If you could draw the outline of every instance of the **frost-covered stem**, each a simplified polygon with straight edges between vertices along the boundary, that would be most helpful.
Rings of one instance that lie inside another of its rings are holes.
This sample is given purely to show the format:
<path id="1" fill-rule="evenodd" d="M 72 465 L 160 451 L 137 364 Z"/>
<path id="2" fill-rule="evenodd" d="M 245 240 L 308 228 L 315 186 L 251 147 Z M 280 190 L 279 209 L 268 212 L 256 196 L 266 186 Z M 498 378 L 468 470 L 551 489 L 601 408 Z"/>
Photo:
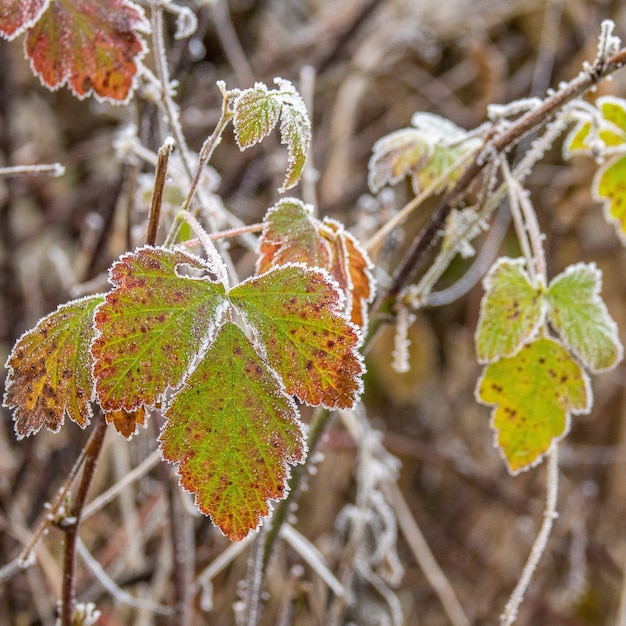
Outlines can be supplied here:
<path id="1" fill-rule="evenodd" d="M 396 482 L 387 481 L 385 487 L 385 493 L 388 500 L 395 513 L 398 524 L 422 572 L 437 595 L 453 626 L 469 626 L 469 622 L 451 585 L 438 563 L 411 512 Z"/>
<path id="2" fill-rule="evenodd" d="M 626 62 L 626 47 L 607 59 L 598 59 L 588 68 L 552 95 L 548 97 L 537 107 L 529 111 L 501 132 L 494 135 L 488 142 L 488 149 L 479 153 L 469 165 L 452 190 L 448 192 L 425 226 L 414 240 L 411 247 L 392 278 L 391 284 L 378 301 L 377 310 L 382 315 L 392 312 L 397 296 L 410 281 L 414 274 L 424 261 L 426 253 L 439 239 L 449 213 L 462 199 L 465 193 L 481 174 L 487 165 L 500 154 L 508 150 L 529 133 L 543 126 L 571 101 L 588 91 L 604 78 L 621 68 Z"/>
<path id="3" fill-rule="evenodd" d="M 190 172 L 191 183 L 181 209 L 182 212 L 188 212 L 194 195 L 197 189 L 204 168 L 210 159 L 215 149 L 221 140 L 223 132 L 233 115 L 228 106 L 228 96 L 223 83 L 219 85 L 223 95 L 222 113 L 218 122 L 213 132 L 205 141 L 200 152 L 196 169 L 192 176 Z M 177 216 L 174 220 L 163 246 L 170 247 L 174 244 L 181 225 L 185 218 Z"/>
<path id="4" fill-rule="evenodd" d="M 288 495 L 278 504 L 272 517 L 272 526 L 267 532 L 264 543 L 263 552 L 263 572 L 265 573 L 275 544 L 280 534 L 282 525 L 286 521 L 288 513 L 294 499 L 297 495 L 298 489 L 303 476 L 308 470 L 308 464 L 329 423 L 332 413 L 329 409 L 321 408 L 315 411 L 308 434 L 307 441 L 309 451 L 305 464 L 293 467 Z"/>
<path id="5" fill-rule="evenodd" d="M 556 510 L 558 491 L 558 476 L 559 472 L 558 453 L 558 445 L 554 443 L 547 458 L 546 497 L 546 503 L 544 511 L 544 519 L 540 530 L 536 538 L 520 578 L 506 605 L 504 610 L 500 617 L 500 621 L 503 626 L 510 626 L 516 619 L 519 607 L 523 599 L 533 574 L 542 555 L 545 550 L 554 520 L 559 516 Z"/>
<path id="6" fill-rule="evenodd" d="M 160 219 L 160 213 L 161 209 L 169 159 L 170 154 L 174 148 L 174 144 L 172 138 L 167 138 L 160 149 L 159 149 L 152 197 L 147 230 L 146 243 L 152 246 L 156 245 L 158 228 Z"/>
<path id="7" fill-rule="evenodd" d="M 536 279 L 538 264 L 533 255 L 529 241 L 529 235 L 523 214 L 520 208 L 520 185 L 513 179 L 508 165 L 505 160 L 501 160 L 501 169 L 509 194 L 509 206 L 516 232 L 518 241 L 522 254 L 526 261 L 526 265 L 530 279 L 534 283 Z"/>
<path id="8" fill-rule="evenodd" d="M 233 114 L 229 109 L 229 98 L 224 83 L 220 82 L 217 84 L 223 96 L 222 109 L 220 118 L 212 134 L 205 140 L 199 154 L 198 163 L 191 182 L 189 190 L 182 207 L 183 210 L 188 210 L 198 185 L 203 169 L 209 161 L 215 149 L 221 141 L 222 135 Z"/>
<path id="9" fill-rule="evenodd" d="M 172 99 L 171 94 L 170 78 L 163 36 L 164 29 L 163 18 L 163 10 L 159 0 L 151 0 L 151 24 L 152 44 L 156 75 L 158 79 L 162 96 L 161 103 L 176 141 L 181 151 L 183 164 L 190 179 L 192 178 L 193 168 L 192 159 L 180 122 L 177 106 Z"/>
<path id="10" fill-rule="evenodd" d="M 28 165 L 5 167 L 0 167 L 0 178 L 4 178 L 28 175 L 28 176 L 39 175 L 49 175 L 55 177 L 61 177 L 65 172 L 65 167 L 59 163 L 53 163 L 51 164 Z"/>
<path id="11" fill-rule="evenodd" d="M 265 533 L 265 529 L 261 527 L 258 540 L 252 544 L 249 556 L 247 574 L 245 583 L 244 602 L 245 606 L 244 611 L 243 624 L 246 626 L 256 626 L 261 613 L 260 608 L 262 603 L 261 594 L 263 586 L 263 579 L 265 570 L 263 566 L 263 537 Z"/>
<path id="12" fill-rule="evenodd" d="M 547 284 L 547 272 L 545 254 L 542 241 L 543 237 L 538 222 L 535 210 L 532 206 L 527 193 L 521 186 L 516 180 L 515 183 L 519 199 L 519 205 L 524 218 L 525 226 L 533 253 L 533 257 L 537 275 L 542 278 L 543 282 Z"/>
<path id="13" fill-rule="evenodd" d="M 61 626 L 72 626 L 73 622 L 72 617 L 74 605 L 76 544 L 81 516 L 91 484 L 106 432 L 106 424 L 104 416 L 100 415 L 98 422 L 95 426 L 94 431 L 84 447 L 85 461 L 82 476 L 71 511 L 59 524 L 65 532 L 62 594 L 61 603 Z"/>

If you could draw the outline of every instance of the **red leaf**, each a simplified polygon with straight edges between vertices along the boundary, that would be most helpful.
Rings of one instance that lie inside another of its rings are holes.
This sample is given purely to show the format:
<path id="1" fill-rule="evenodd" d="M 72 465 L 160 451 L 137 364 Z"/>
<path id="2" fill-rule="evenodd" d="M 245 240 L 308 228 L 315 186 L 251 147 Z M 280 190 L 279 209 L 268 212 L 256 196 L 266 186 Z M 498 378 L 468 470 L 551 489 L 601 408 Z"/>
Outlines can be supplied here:
<path id="1" fill-rule="evenodd" d="M 147 30 L 147 24 L 141 8 L 128 0 L 51 0 L 47 9 L 28 31 L 25 43 L 26 56 L 30 59 L 33 71 L 48 88 L 55 89 L 67 83 L 72 92 L 79 98 L 84 98 L 93 92 L 97 98 L 109 100 L 117 103 L 126 101 L 132 93 L 140 59 L 144 56 L 146 50 L 144 42 L 138 33 Z"/>
<path id="2" fill-rule="evenodd" d="M 27 28 L 31 26 L 38 20 L 49 4 L 51 0 L 3 0 L 0 4 L 0 33 L 9 40 L 15 38 Z"/>

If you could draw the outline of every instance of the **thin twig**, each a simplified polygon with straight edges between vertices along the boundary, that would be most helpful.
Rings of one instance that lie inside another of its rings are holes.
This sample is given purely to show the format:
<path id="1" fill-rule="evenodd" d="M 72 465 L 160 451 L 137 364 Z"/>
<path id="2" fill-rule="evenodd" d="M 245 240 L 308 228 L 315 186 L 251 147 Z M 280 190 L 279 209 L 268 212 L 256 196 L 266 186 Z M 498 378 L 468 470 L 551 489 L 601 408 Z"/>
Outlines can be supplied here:
<path id="1" fill-rule="evenodd" d="M 21 176 L 48 175 L 55 177 L 59 177 L 65 174 L 65 167 L 59 163 L 53 163 L 51 164 L 29 165 L 6 167 L 0 167 L 0 178 L 4 178 Z"/>
<path id="2" fill-rule="evenodd" d="M 76 544 L 82 511 L 88 494 L 96 467 L 98 458 L 103 444 L 107 426 L 104 418 L 101 414 L 91 437 L 85 446 L 85 461 L 82 476 L 70 514 L 61 521 L 61 526 L 65 532 L 63 580 L 61 607 L 61 626 L 72 626 L 73 622 L 72 617 L 74 605 Z"/>

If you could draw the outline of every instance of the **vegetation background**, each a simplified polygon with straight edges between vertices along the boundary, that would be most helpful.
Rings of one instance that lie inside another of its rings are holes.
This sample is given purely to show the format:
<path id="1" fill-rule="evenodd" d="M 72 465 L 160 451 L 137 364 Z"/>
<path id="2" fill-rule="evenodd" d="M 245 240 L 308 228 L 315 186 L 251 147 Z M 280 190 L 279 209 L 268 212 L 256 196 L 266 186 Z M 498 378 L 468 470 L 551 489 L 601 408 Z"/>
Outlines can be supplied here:
<path id="1" fill-rule="evenodd" d="M 601 20 L 614 18 L 617 34 L 626 40 L 626 5 L 618 0 L 344 0 L 265 1 L 190 2 L 200 21 L 192 40 L 168 40 L 171 75 L 178 79 L 182 126 L 191 146 L 198 150 L 219 116 L 221 100 L 215 81 L 242 88 L 279 76 L 292 80 L 312 104 L 313 138 L 312 163 L 319 176 L 315 184 L 320 215 L 336 216 L 363 238 L 402 204 L 402 189 L 388 203 L 387 212 L 367 210 L 367 162 L 375 140 L 409 124 L 414 111 L 431 111 L 469 129 L 486 120 L 486 105 L 538 94 L 578 74 L 583 61 L 594 59 Z M 412 371 L 399 376 L 390 369 L 393 331 L 381 333 L 368 356 L 365 402 L 372 425 L 384 432 L 383 445 L 402 462 L 399 485 L 416 520 L 472 624 L 493 624 L 516 583 L 542 518 L 545 480 L 542 466 L 512 479 L 493 445 L 488 408 L 475 403 L 473 393 L 479 370 L 472 340 L 482 288 L 477 284 L 465 298 L 451 305 L 423 312 L 411 331 Z M 112 260 L 129 247 L 128 206 L 134 205 L 131 227 L 145 219 L 140 191 L 144 183 L 139 168 L 119 164 L 113 146 L 122 123 L 137 123 L 146 146 L 159 148 L 162 125 L 153 106 L 136 98 L 126 108 L 75 99 L 66 89 L 50 94 L 34 79 L 20 46 L 0 39 L 0 166 L 61 161 L 68 170 L 63 178 L 29 177 L 0 180 L 0 359 L 3 363 L 16 338 L 57 305 L 74 297 L 81 282 L 101 281 Z M 591 415 L 573 418 L 572 432 L 561 447 L 560 515 L 516 623 L 573 626 L 613 624 L 623 590 L 626 555 L 626 365 L 594 380 L 595 403 Z M 621 329 L 626 329 L 626 252 L 589 193 L 595 164 L 582 157 L 564 165 L 557 147 L 535 169 L 528 182 L 546 239 L 550 277 L 577 260 L 595 261 L 604 273 L 603 297 Z M 166 566 L 169 550 L 168 484 L 176 484 L 164 464 L 81 525 L 81 537 L 107 572 L 126 590 L 166 604 L 170 595 Z M 0 564 L 9 562 L 68 472 L 88 435 L 74 424 L 17 443 L 9 413 L 4 407 L 0 424 Z M 355 498 L 355 445 L 338 420 L 323 444 L 323 456 L 299 504 L 296 528 L 320 548 L 333 568 L 338 564 L 335 523 L 339 511 Z M 285 152 L 275 137 L 242 155 L 229 133 L 211 161 L 221 176 L 220 193 L 230 210 L 247 223 L 260 222 L 284 176 Z M 61 583 L 61 532 L 53 529 L 38 552 L 38 565 L 0 587 L 0 624 L 49 624 Z M 323 624 L 325 595 L 318 577 L 292 550 L 282 547 L 269 573 L 264 624 L 276 624 L 286 589 L 299 599 L 293 624 Z M 440 602 L 400 536 L 397 547 L 405 573 L 396 591 L 408 624 L 449 624 Z M 154 449 L 155 427 L 150 425 L 129 443 L 111 431 L 97 471 L 94 496 L 116 481 Z M 78 599 L 96 601 L 103 625 L 167 623 L 147 612 L 119 605 L 85 569 L 78 569 Z M 232 624 L 238 581 L 245 577 L 245 554 L 213 581 L 213 612 L 197 614 L 197 624 Z M 195 528 L 197 572 L 229 546 L 207 519 L 184 513 Z M 391 267 L 426 216 L 427 208 L 415 216 L 381 265 Z M 592 93 L 626 96 L 626 72 Z M 243 273 L 254 261 L 250 254 L 234 251 Z M 363 588 L 362 606 L 375 605 L 377 592 Z M 445 278 L 451 283 L 468 265 L 459 261 Z M 508 254 L 518 254 L 514 236 L 503 243 Z M 355 624 L 370 624 L 363 614 L 351 616 Z"/>

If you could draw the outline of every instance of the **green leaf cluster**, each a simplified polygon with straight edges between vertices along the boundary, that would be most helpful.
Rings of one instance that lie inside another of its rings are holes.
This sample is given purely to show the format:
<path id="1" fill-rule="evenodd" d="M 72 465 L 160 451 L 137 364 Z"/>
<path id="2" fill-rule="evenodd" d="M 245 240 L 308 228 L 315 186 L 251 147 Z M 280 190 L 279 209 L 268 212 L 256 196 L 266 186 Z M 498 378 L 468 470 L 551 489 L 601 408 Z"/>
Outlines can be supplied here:
<path id="1" fill-rule="evenodd" d="M 590 407 L 590 387 L 588 377 L 583 367 L 593 373 L 612 369 L 623 357 L 623 348 L 618 336 L 617 328 L 600 296 L 602 275 L 594 264 L 579 263 L 569 267 L 546 286 L 538 280 L 532 281 L 521 259 L 501 258 L 485 278 L 484 284 L 486 292 L 481 303 L 480 315 L 475 337 L 479 360 L 487 365 L 478 383 L 476 394 L 479 401 L 495 407 L 492 416 L 492 426 L 496 432 L 497 442 L 511 471 L 516 473 L 537 463 L 553 442 L 567 433 L 570 413 L 587 412 Z M 558 335 L 558 340 L 548 336 L 548 324 Z"/>

